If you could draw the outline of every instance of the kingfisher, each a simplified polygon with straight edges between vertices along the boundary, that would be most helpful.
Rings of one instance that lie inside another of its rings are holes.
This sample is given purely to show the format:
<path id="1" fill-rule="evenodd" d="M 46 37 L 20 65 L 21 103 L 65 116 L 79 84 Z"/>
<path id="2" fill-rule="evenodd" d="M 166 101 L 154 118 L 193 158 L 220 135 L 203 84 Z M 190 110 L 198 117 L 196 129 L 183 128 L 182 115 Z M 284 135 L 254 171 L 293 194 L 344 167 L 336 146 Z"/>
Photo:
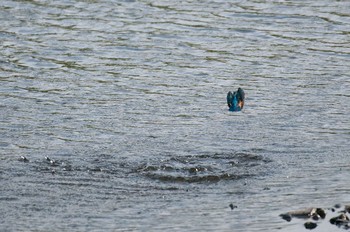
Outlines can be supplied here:
<path id="1" fill-rule="evenodd" d="M 240 111 L 243 109 L 245 97 L 245 94 L 243 90 L 244 89 L 238 88 L 238 90 L 232 93 L 231 91 L 228 92 L 227 97 L 227 103 L 230 111 Z"/>

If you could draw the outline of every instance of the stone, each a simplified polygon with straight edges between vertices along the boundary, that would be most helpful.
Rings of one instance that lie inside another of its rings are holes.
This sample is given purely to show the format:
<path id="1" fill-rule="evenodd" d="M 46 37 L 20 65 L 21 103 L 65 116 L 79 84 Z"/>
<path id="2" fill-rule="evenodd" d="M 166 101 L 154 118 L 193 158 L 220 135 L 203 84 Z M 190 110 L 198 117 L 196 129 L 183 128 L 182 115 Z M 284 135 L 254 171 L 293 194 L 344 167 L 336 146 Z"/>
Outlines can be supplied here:
<path id="1" fill-rule="evenodd" d="M 19 161 L 25 162 L 29 162 L 29 160 L 24 156 L 20 156 Z"/>
<path id="2" fill-rule="evenodd" d="M 330 219 L 330 223 L 332 224 L 339 225 L 345 225 L 349 223 L 349 217 L 344 213 L 343 213 L 339 215 Z"/>
<path id="3" fill-rule="evenodd" d="M 305 222 L 304 224 L 305 228 L 311 230 L 317 227 L 317 224 L 313 222 Z"/>
<path id="4" fill-rule="evenodd" d="M 344 208 L 347 213 L 350 213 L 350 205 L 345 205 L 345 207 Z"/>
<path id="5" fill-rule="evenodd" d="M 239 207 L 235 206 L 237 205 L 233 205 L 232 203 L 229 205 L 231 209 L 232 210 Z"/>
<path id="6" fill-rule="evenodd" d="M 281 218 L 289 222 L 292 220 L 292 216 L 288 213 L 286 214 L 281 214 L 278 216 L 283 217 Z"/>

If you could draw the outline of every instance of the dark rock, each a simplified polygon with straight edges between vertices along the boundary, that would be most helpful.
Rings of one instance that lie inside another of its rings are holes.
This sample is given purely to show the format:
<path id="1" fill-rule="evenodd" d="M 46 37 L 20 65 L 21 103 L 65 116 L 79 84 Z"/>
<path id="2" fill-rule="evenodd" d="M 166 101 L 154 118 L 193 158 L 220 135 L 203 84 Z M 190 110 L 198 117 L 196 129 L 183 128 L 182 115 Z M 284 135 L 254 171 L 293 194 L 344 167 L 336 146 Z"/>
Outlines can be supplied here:
<path id="1" fill-rule="evenodd" d="M 313 222 L 305 222 L 304 224 L 305 228 L 311 230 L 317 227 L 317 224 Z"/>
<path id="2" fill-rule="evenodd" d="M 345 211 L 349 213 L 350 213 L 350 205 L 345 205 Z"/>
<path id="3" fill-rule="evenodd" d="M 73 170 L 72 166 L 68 165 L 63 167 L 63 171 L 72 171 Z"/>
<path id="4" fill-rule="evenodd" d="M 50 165 L 53 166 L 58 166 L 58 163 L 54 160 L 50 160 Z"/>
<path id="5" fill-rule="evenodd" d="M 330 223 L 332 224 L 339 225 L 345 225 L 349 223 L 349 217 L 344 213 L 343 213 L 339 215 L 330 219 Z"/>
<path id="6" fill-rule="evenodd" d="M 90 171 L 93 172 L 102 172 L 102 169 L 99 167 L 95 167 L 93 168 L 88 170 L 90 173 Z"/>
<path id="7" fill-rule="evenodd" d="M 341 204 L 336 204 L 335 203 L 334 208 L 338 209 L 341 208 Z"/>
<path id="8" fill-rule="evenodd" d="M 311 218 L 316 221 L 320 219 L 320 216 L 317 214 L 313 214 Z"/>
<path id="9" fill-rule="evenodd" d="M 190 174 L 197 174 L 199 170 L 197 169 L 199 168 L 192 167 L 188 170 Z"/>
<path id="10" fill-rule="evenodd" d="M 283 217 L 281 218 L 289 222 L 291 221 L 292 217 L 289 213 L 285 214 L 281 214 L 278 216 Z"/>
<path id="11" fill-rule="evenodd" d="M 19 159 L 19 161 L 25 162 L 29 162 L 29 161 L 25 156 L 21 156 Z"/>
<path id="12" fill-rule="evenodd" d="M 239 207 L 235 206 L 237 205 L 233 205 L 232 203 L 229 205 L 231 209 L 232 210 Z"/>
<path id="13" fill-rule="evenodd" d="M 325 210 L 321 208 L 317 208 L 316 210 L 316 214 L 319 215 L 323 220 L 326 216 Z"/>

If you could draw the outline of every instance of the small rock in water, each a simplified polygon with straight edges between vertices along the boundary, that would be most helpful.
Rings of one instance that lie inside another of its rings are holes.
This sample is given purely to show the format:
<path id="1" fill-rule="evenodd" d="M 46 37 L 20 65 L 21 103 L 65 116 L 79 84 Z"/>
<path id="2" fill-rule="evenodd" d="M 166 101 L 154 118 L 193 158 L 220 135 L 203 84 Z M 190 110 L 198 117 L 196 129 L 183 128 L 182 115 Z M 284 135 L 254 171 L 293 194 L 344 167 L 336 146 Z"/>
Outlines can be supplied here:
<path id="1" fill-rule="evenodd" d="M 350 213 L 350 205 L 345 205 L 345 211 L 349 213 Z"/>
<path id="2" fill-rule="evenodd" d="M 317 227 L 317 224 L 313 222 L 307 222 L 305 223 L 304 224 L 305 228 L 311 230 Z"/>
<path id="3" fill-rule="evenodd" d="M 24 156 L 21 156 L 19 159 L 19 161 L 28 162 L 30 161 Z"/>
<path id="4" fill-rule="evenodd" d="M 189 173 L 191 174 L 195 174 L 198 173 L 199 169 L 198 171 L 198 168 L 193 167 L 189 169 Z"/>
<path id="5" fill-rule="evenodd" d="M 320 219 L 320 216 L 316 214 L 313 214 L 312 217 L 312 219 L 316 221 Z"/>
<path id="6" fill-rule="evenodd" d="M 57 162 L 54 160 L 50 160 L 51 167 L 52 166 L 58 166 Z"/>
<path id="7" fill-rule="evenodd" d="M 317 216 L 318 214 L 323 220 L 326 216 L 326 213 L 324 209 L 320 208 L 317 208 L 316 211 Z"/>
<path id="8" fill-rule="evenodd" d="M 239 207 L 235 206 L 237 205 L 233 205 L 232 203 L 229 205 L 231 209 L 232 210 Z"/>
<path id="9" fill-rule="evenodd" d="M 349 223 L 350 221 L 348 216 L 344 213 L 340 214 L 339 216 L 331 218 L 330 221 L 331 224 L 340 225 L 345 225 Z"/>
<path id="10" fill-rule="evenodd" d="M 281 214 L 278 216 L 283 217 L 281 218 L 289 222 L 292 220 L 292 216 L 288 213 L 286 214 Z"/>

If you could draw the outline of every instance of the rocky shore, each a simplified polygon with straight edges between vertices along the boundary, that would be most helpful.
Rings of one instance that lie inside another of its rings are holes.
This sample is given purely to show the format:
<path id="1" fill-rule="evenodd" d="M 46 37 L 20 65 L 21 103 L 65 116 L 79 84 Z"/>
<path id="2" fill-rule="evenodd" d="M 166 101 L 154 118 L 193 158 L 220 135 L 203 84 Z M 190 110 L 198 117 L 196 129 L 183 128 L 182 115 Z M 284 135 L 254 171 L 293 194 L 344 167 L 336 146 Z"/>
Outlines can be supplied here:
<path id="1" fill-rule="evenodd" d="M 280 217 L 288 222 L 289 222 L 294 218 L 304 219 L 304 228 L 311 230 L 319 226 L 323 223 L 327 221 L 331 224 L 340 228 L 346 230 L 350 229 L 350 222 L 349 218 L 350 210 L 350 205 L 341 206 L 340 204 L 336 204 L 334 207 L 326 208 L 315 208 L 317 207 L 307 208 L 302 210 L 292 211 L 286 213 L 280 214 Z"/>

